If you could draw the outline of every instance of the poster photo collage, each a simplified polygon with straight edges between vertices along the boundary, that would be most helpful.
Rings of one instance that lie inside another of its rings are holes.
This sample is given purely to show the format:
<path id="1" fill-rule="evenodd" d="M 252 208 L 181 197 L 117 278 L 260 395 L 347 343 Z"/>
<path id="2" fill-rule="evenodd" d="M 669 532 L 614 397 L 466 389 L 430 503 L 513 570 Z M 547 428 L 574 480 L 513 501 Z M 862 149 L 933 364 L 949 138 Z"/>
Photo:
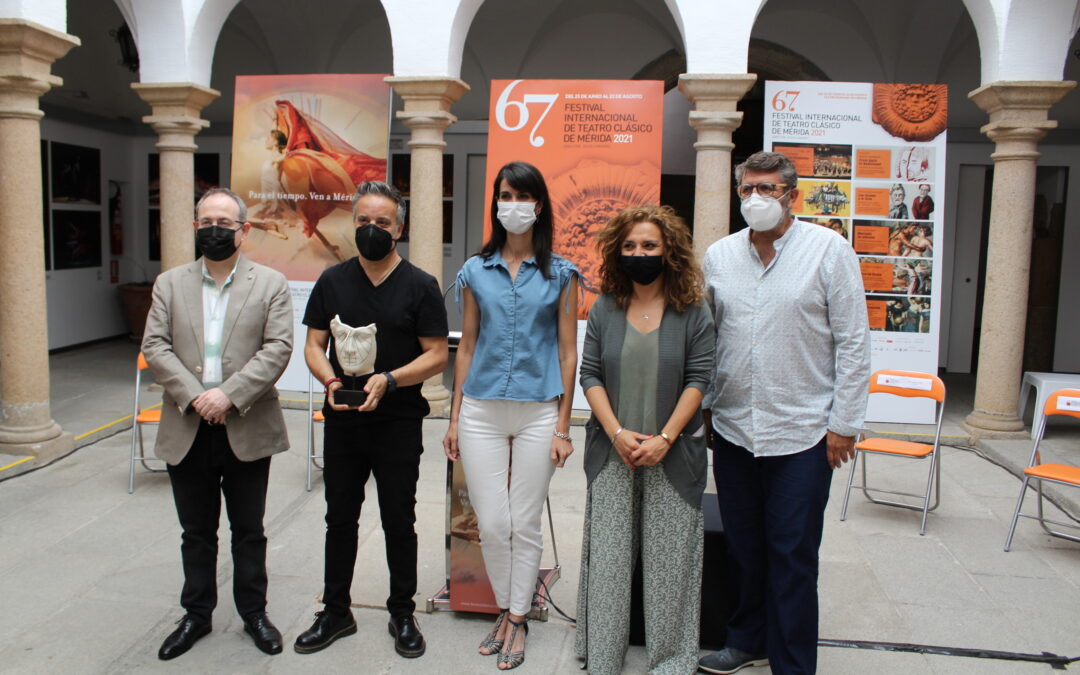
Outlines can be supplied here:
<path id="1" fill-rule="evenodd" d="M 795 214 L 804 220 L 833 230 L 851 244 L 858 256 L 866 293 L 870 328 L 875 331 L 929 333 L 931 321 L 931 294 L 934 272 L 935 149 L 923 146 L 897 146 L 893 147 L 777 142 L 772 149 L 792 159 L 799 176 L 798 197 L 792 207 Z"/>

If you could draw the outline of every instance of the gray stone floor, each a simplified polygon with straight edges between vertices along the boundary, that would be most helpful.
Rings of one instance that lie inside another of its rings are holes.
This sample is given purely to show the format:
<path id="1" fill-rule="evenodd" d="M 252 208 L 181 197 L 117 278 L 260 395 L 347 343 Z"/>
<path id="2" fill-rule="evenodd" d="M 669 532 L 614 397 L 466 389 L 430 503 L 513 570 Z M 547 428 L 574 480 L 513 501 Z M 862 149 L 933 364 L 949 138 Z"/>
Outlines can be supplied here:
<path id="1" fill-rule="evenodd" d="M 28 462 L 0 472 L 0 673 L 216 672 L 404 672 L 456 674 L 496 670 L 493 661 L 474 654 L 489 619 L 440 611 L 419 618 L 430 648 L 417 661 L 398 658 L 386 629 L 387 576 L 373 483 L 360 525 L 361 545 L 353 593 L 360 632 L 317 654 L 265 656 L 253 647 L 232 607 L 229 555 L 220 556 L 220 600 L 213 633 L 176 661 L 158 662 L 155 651 L 180 617 L 179 529 L 166 476 L 138 470 L 136 493 L 127 495 L 128 422 L 135 346 L 114 341 L 52 356 L 54 415 L 82 446 L 75 453 L 41 469 Z M 876 641 L 1080 656 L 1080 545 L 1045 536 L 1034 522 L 1021 521 L 1012 553 L 1001 550 L 1020 483 L 1013 473 L 1028 460 L 1030 442 L 998 442 L 980 444 L 979 450 L 943 449 L 942 506 L 929 517 L 926 536 L 919 537 L 917 513 L 871 505 L 853 494 L 847 522 L 838 521 L 847 469 L 836 472 L 821 554 L 821 638 L 846 641 Z M 273 460 L 267 515 L 270 614 L 289 642 L 311 622 L 321 584 L 324 503 L 319 475 L 311 492 L 304 491 L 306 414 L 300 410 L 285 411 L 294 448 Z M 419 489 L 418 528 L 420 537 L 419 606 L 444 584 L 445 461 L 440 446 L 445 421 L 428 420 Z M 821 647 L 819 655 L 821 673 L 1034 673 L 1049 670 L 1046 665 L 932 655 Z M 552 481 L 551 500 L 563 577 L 552 589 L 555 602 L 574 615 L 585 486 L 579 452 Z M 534 623 L 521 673 L 580 673 L 573 651 L 573 625 L 552 613 L 548 623 Z M 870 465 L 884 485 L 905 489 L 925 480 L 925 463 L 883 460 Z M 971 404 L 962 382 L 951 386 L 946 441 L 965 443 L 957 424 Z M 1047 454 L 1075 460 L 1080 444 L 1078 426 L 1053 427 Z M 630 648 L 623 672 L 645 672 L 644 649 Z M 1060 503 L 1074 515 L 1080 515 L 1076 500 L 1064 495 Z M 574 427 L 575 445 L 582 447 L 583 429 Z M 889 426 L 890 431 L 922 432 L 926 430 Z M 0 455 L 0 468 L 18 458 Z"/>

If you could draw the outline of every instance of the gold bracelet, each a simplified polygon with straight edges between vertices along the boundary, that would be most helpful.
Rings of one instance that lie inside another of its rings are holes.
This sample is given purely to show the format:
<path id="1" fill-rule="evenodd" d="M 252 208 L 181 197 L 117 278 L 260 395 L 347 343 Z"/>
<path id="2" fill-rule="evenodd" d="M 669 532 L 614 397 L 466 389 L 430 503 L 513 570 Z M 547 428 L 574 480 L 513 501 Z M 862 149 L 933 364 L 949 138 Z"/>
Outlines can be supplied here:
<path id="1" fill-rule="evenodd" d="M 673 442 L 672 440 L 667 433 L 663 432 L 662 432 L 658 435 L 666 441 L 669 447 L 669 448 L 673 446 Z"/>

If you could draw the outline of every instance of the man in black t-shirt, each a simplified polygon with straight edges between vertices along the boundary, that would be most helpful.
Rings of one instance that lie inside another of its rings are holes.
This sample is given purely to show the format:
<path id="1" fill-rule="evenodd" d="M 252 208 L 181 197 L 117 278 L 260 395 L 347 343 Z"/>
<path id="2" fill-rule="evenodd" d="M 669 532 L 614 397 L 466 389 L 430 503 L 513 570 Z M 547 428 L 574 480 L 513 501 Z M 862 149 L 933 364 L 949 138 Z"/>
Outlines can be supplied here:
<path id="1" fill-rule="evenodd" d="M 338 638 L 357 632 L 350 608 L 350 591 L 358 544 L 358 522 L 368 476 L 375 474 L 390 577 L 389 628 L 399 655 L 412 658 L 424 654 L 425 642 L 414 617 L 416 588 L 417 542 L 415 531 L 415 495 L 422 444 L 422 421 L 430 408 L 420 392 L 423 381 L 445 370 L 448 360 L 448 326 L 442 296 L 435 278 L 401 258 L 396 249 L 404 218 L 404 200 L 397 190 L 381 181 L 361 183 L 352 202 L 355 237 L 360 255 L 325 270 L 311 292 L 303 322 L 308 328 L 304 355 L 311 372 L 326 388 L 324 440 L 324 484 L 327 503 L 323 611 L 317 613 L 315 623 L 294 642 L 296 652 L 310 653 L 327 647 Z M 376 326 L 374 373 L 354 378 L 343 373 L 329 327 L 334 316 L 349 327 Z M 352 407 L 334 402 L 334 393 L 343 388 L 365 392 L 363 403 Z"/>

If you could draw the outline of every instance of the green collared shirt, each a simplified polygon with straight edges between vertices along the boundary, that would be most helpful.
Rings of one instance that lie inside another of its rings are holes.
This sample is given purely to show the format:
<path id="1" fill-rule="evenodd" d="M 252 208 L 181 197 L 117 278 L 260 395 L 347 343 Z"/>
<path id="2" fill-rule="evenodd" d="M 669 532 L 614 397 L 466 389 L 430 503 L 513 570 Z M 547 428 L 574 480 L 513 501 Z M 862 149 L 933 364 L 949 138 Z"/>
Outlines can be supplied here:
<path id="1" fill-rule="evenodd" d="M 236 269 L 235 265 L 220 290 L 203 261 L 202 268 L 202 300 L 204 331 L 204 353 L 202 379 L 205 388 L 209 389 L 219 385 L 223 382 L 222 365 L 222 336 L 231 287 Z"/>

